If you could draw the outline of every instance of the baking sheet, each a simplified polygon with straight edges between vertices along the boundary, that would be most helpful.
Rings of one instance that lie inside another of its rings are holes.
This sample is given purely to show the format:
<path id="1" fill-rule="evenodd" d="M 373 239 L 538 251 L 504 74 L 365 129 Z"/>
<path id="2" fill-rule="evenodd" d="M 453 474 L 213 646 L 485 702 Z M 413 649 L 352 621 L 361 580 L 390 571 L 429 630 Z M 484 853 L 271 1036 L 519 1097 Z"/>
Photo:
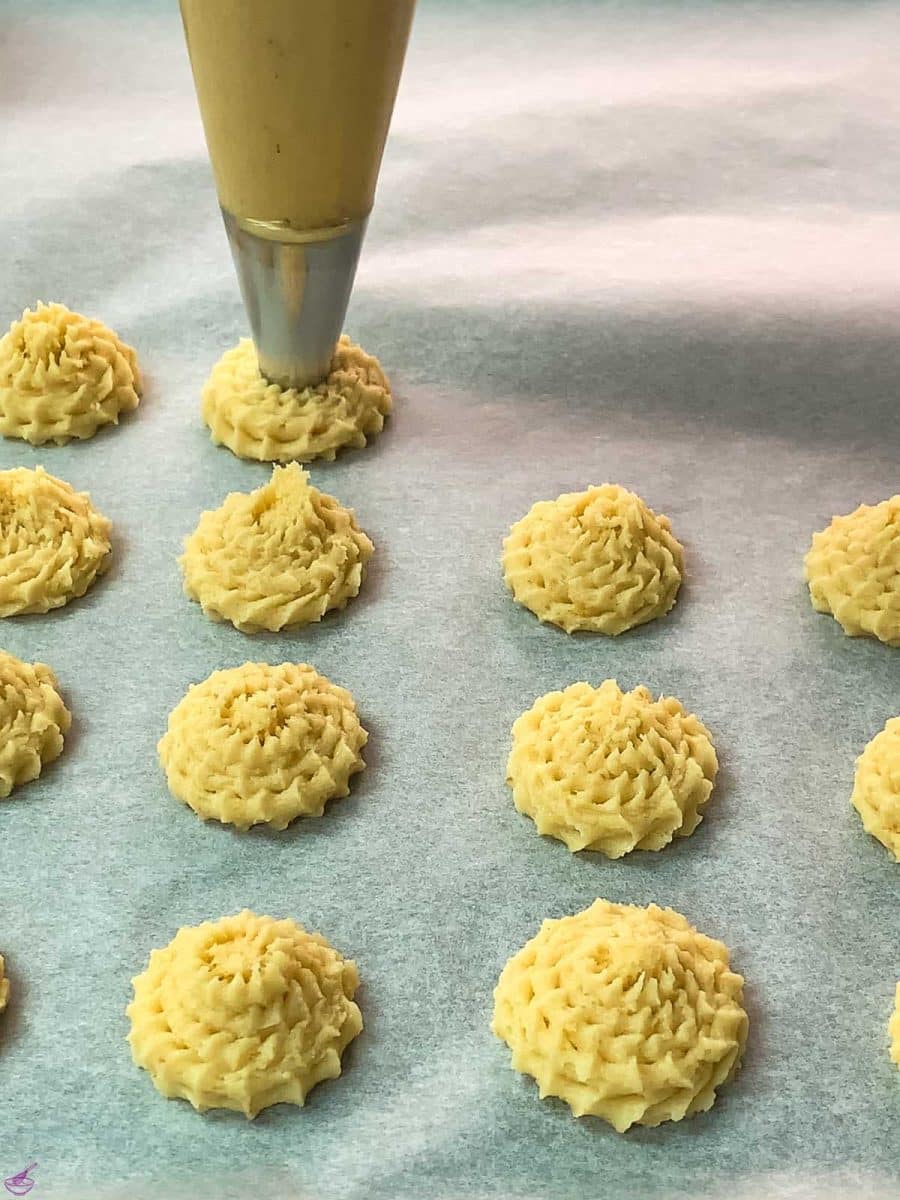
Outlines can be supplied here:
<path id="1" fill-rule="evenodd" d="M 551 1200 L 624 1197 L 900 1196 L 895 1142 L 900 1090 L 885 1031 L 899 969 L 896 865 L 863 831 L 848 802 L 855 755 L 900 705 L 898 651 L 845 637 L 807 602 L 800 566 L 810 535 L 834 514 L 897 492 L 898 246 L 895 55 L 900 19 L 890 5 L 435 3 L 422 2 L 348 329 L 384 361 L 397 389 L 396 419 L 373 446 L 312 470 L 314 482 L 351 505 L 378 547 L 362 595 L 342 614 L 301 632 L 250 638 L 209 622 L 182 596 L 175 556 L 201 510 L 269 473 L 210 445 L 198 415 L 198 390 L 211 363 L 245 328 L 208 170 L 174 4 L 1 4 L 0 88 L 3 110 L 0 282 L 4 322 L 41 296 L 100 316 L 138 347 L 149 385 L 143 406 L 118 429 L 64 450 L 2 443 L 0 466 L 43 464 L 92 496 L 115 523 L 115 567 L 87 597 L 52 615 L 3 622 L 3 647 L 52 664 L 76 719 L 62 760 L 0 807 L 0 938 L 14 992 L 0 1029 L 0 1177 L 36 1161 L 34 1197 L 169 1196 Z M 493 982 L 506 959 L 549 916 L 576 911 L 596 898 L 671 905 L 727 944 L 745 977 L 752 1027 L 745 1067 L 709 1115 L 623 1137 L 537 1097 L 488 1030 Z M 160 1099 L 124 1044 L 130 978 L 177 927 L 246 907 L 296 917 L 359 962 L 366 1029 L 346 1055 L 344 1077 L 316 1089 L 304 1111 L 281 1106 L 251 1123 Z M 723 771 L 698 833 L 655 856 L 573 857 L 515 813 L 503 781 L 509 725 L 538 694 L 577 680 L 611 677 L 676 694 L 713 729 Z M 205 826 L 168 796 L 153 747 L 182 691 L 214 669 L 252 659 L 305 659 L 354 692 L 372 741 L 351 797 L 278 835 Z M 616 640 L 565 637 L 510 602 L 497 568 L 501 537 L 533 500 L 609 479 L 634 488 L 669 516 L 687 548 L 688 577 L 672 616 Z"/>

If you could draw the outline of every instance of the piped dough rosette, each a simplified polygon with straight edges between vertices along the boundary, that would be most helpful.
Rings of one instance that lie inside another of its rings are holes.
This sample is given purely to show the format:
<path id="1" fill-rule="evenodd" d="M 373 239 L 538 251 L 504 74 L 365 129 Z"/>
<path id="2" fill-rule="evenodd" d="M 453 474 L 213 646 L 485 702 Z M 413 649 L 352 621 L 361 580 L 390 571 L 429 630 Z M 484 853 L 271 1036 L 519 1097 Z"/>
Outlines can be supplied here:
<path id="1" fill-rule="evenodd" d="M 870 741 L 857 761 L 851 801 L 861 817 L 865 830 L 883 844 L 896 859 L 900 862 L 900 716 L 887 721 L 883 730 Z"/>
<path id="2" fill-rule="evenodd" d="M 62 753 L 65 734 L 71 726 L 71 717 L 57 689 L 57 681 L 51 669 L 41 663 L 26 663 L 0 650 L 0 798 L 6 798 L 15 787 L 38 778 L 44 765 L 53 761 Z"/>
<path id="3" fill-rule="evenodd" d="M 872 636 L 891 646 L 900 646 L 900 494 L 873 506 L 862 505 L 849 515 L 836 516 L 825 530 L 815 533 L 804 562 L 811 600 L 816 611 L 831 614 L 848 636 Z"/>
<path id="4" fill-rule="evenodd" d="M 45 613 L 83 595 L 109 564 L 111 522 L 94 508 L 87 494 L 74 491 L 69 484 L 36 467 L 0 471 L 0 618 L 29 613 Z"/>
<path id="5" fill-rule="evenodd" d="M 299 815 L 321 815 L 330 800 L 348 795 L 350 778 L 365 767 L 361 754 L 368 735 L 360 724 L 352 695 L 305 664 L 247 663 L 239 667 L 218 671 L 191 688 L 169 716 L 168 729 L 158 748 L 171 792 L 204 819 L 215 819 L 243 830 L 261 822 L 281 831 Z"/>
<path id="6" fill-rule="evenodd" d="M 702 810 L 710 796 L 719 765 L 707 728 L 672 696 L 655 699 L 645 686 L 623 693 L 614 680 L 607 680 L 597 689 L 583 682 L 543 696 L 515 722 L 506 775 L 517 810 L 533 818 L 539 833 L 561 839 L 571 851 L 595 850 L 615 859 L 635 849 L 660 850 L 676 836 L 690 836 L 702 819 Z"/>
<path id="7" fill-rule="evenodd" d="M 58 444 L 91 437 L 102 426 L 118 423 L 120 414 L 134 410 L 139 404 L 142 384 L 135 351 L 100 321 L 88 318 L 57 303 L 46 305 L 39 302 L 35 310 L 27 309 L 0 340 L 0 433 L 38 445 L 50 442 Z"/>
<path id="8" fill-rule="evenodd" d="M 601 899 L 579 914 L 544 922 L 539 933 L 508 961 L 495 988 L 492 1031 L 512 1049 L 512 1068 L 536 1079 L 541 1097 L 554 1096 L 566 1101 L 575 1116 L 597 1115 L 622 1133 L 634 1124 L 653 1126 L 667 1120 L 679 1120 L 712 1107 L 718 1090 L 738 1068 L 747 1038 L 748 1019 L 742 1003 L 743 978 L 730 969 L 728 949 L 720 942 L 703 935 L 673 910 L 615 904 Z"/>
<path id="9" fill-rule="evenodd" d="M 133 980 L 134 997 L 127 1010 L 132 1026 L 128 1037 L 135 1063 L 149 1072 L 155 1086 L 165 1097 L 186 1099 L 198 1110 L 221 1108 L 236 1110 L 251 1119 L 268 1106 L 283 1102 L 302 1106 L 309 1091 L 320 1081 L 340 1076 L 342 1052 L 362 1029 L 361 1013 L 353 998 L 359 982 L 355 963 L 344 959 L 321 935 L 309 933 L 291 921 L 245 912 L 180 930 L 166 947 L 152 951 L 147 969 Z"/>
<path id="10" fill-rule="evenodd" d="M 567 632 L 592 631 L 614 636 L 668 613 L 675 601 L 683 573 L 683 547 L 672 534 L 669 519 L 650 510 L 640 497 L 617 485 L 607 484 L 578 493 L 565 494 L 552 501 L 539 501 L 511 530 L 504 542 L 502 560 L 505 579 L 516 601 L 531 610 L 540 620 L 557 625 Z"/>

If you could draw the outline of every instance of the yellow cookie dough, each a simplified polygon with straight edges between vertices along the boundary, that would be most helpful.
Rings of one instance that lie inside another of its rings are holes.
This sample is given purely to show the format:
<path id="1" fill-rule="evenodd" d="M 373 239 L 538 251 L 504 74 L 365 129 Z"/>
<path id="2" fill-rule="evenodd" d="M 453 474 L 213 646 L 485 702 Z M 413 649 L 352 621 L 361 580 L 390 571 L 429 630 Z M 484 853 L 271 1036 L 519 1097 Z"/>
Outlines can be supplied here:
<path id="1" fill-rule="evenodd" d="M 29 613 L 45 613 L 83 595 L 109 564 L 111 522 L 93 507 L 87 494 L 75 492 L 70 485 L 37 467 L 0 471 L 0 617 Z"/>
<path id="2" fill-rule="evenodd" d="M 892 646 L 900 646 L 900 494 L 873 506 L 862 505 L 849 515 L 835 516 L 826 530 L 813 534 L 812 545 L 805 558 L 805 573 L 813 606 L 818 612 L 831 613 L 848 636 L 872 636 Z"/>
<path id="3" fill-rule="evenodd" d="M 321 935 L 308 933 L 290 919 L 279 920 L 246 912 L 180 930 L 166 948 L 152 951 L 147 969 L 133 980 L 134 998 L 126 1010 L 132 1024 L 128 1038 L 135 1063 L 150 1073 L 155 1087 L 166 1097 L 187 1099 L 198 1111 L 226 1107 L 253 1119 L 265 1107 L 284 1102 L 303 1106 L 307 1093 L 320 1081 L 340 1076 L 342 1052 L 363 1028 L 360 1010 L 353 1000 L 359 981 L 355 963 L 342 958 Z"/>
<path id="4" fill-rule="evenodd" d="M 607 484 L 578 493 L 563 494 L 555 501 L 540 501 L 513 527 L 504 542 L 502 560 L 505 578 L 514 598 L 540 618 L 569 632 L 592 631 L 614 636 L 667 613 L 673 605 L 683 576 L 683 548 L 672 534 L 669 519 L 651 511 L 640 497 L 617 485 Z"/>
<path id="5" fill-rule="evenodd" d="M 702 819 L 701 809 L 710 797 L 719 764 L 706 727 L 673 697 L 654 698 L 645 686 L 624 694 L 613 679 L 596 688 L 583 681 L 542 697 L 513 724 L 513 746 L 508 760 L 507 778 L 517 810 L 533 818 L 540 833 L 561 839 L 571 851 L 597 850 L 615 859 L 635 849 L 660 850 L 676 836 L 690 836 Z"/>
<path id="6" fill-rule="evenodd" d="M 255 348 L 251 339 L 241 339 L 238 346 L 226 352 L 214 367 L 202 393 L 202 414 L 215 444 L 223 444 L 240 457 L 262 461 L 305 462 L 317 458 L 333 460 L 341 447 L 365 447 L 368 438 L 380 433 L 392 406 L 391 389 L 378 361 L 343 335 L 337 344 L 328 377 L 315 387 L 284 389 L 267 381 L 260 373 Z"/>
<path id="7" fill-rule="evenodd" d="M 540 931 L 508 962 L 497 983 L 492 1031 L 512 1049 L 512 1067 L 536 1079 L 541 1097 L 556 1096 L 567 1102 L 575 1116 L 595 1115 L 622 1133 L 635 1123 L 652 1126 L 705 1111 L 715 1103 L 716 1091 L 738 1068 L 747 1037 L 748 1019 L 742 1005 L 743 978 L 729 969 L 729 952 L 721 942 L 704 936 L 673 910 L 620 905 L 601 899 L 575 916 L 544 921 Z"/>
<path id="8" fill-rule="evenodd" d="M 854 785 L 851 800 L 861 817 L 866 831 L 877 839 L 900 861 L 900 716 L 887 721 L 885 728 L 870 741 L 857 761 Z"/>
<path id="9" fill-rule="evenodd" d="M 9 982 L 4 973 L 5 966 L 3 956 L 0 954 L 0 1013 L 4 1010 L 8 1002 L 9 992 Z"/>
<path id="10" fill-rule="evenodd" d="M 890 1055 L 892 1061 L 900 1066 L 900 982 L 897 983 L 895 995 L 895 1009 L 890 1019 L 888 1029 L 891 1040 Z"/>
<path id="11" fill-rule="evenodd" d="M 57 303 L 46 305 L 39 303 L 34 311 L 27 309 L 0 340 L 0 433 L 7 437 L 20 438 L 37 445 L 51 442 L 62 444 L 73 438 L 88 439 L 102 426 L 118 423 L 119 414 L 137 408 L 142 386 L 135 351 L 101 322 L 78 314 Z"/>
<path id="12" fill-rule="evenodd" d="M 28 664 L 0 650 L 0 798 L 5 798 L 18 785 L 34 780 L 40 775 L 43 765 L 57 759 L 63 750 L 64 735 L 70 727 L 71 718 L 57 690 L 57 681 L 51 669 L 41 663 Z"/>
<path id="13" fill-rule="evenodd" d="M 342 608 L 359 593 L 365 564 L 374 550 L 371 542 L 357 525 L 353 514 L 332 497 L 315 489 L 300 466 L 275 467 L 270 482 L 250 493 L 231 493 L 219 509 L 203 513 L 196 531 L 186 539 L 184 555 L 180 558 L 186 595 L 199 602 L 205 614 L 215 620 L 229 620 L 242 632 L 273 631 L 317 621 L 329 610 Z"/>
<path id="14" fill-rule="evenodd" d="M 267 823 L 280 831 L 301 814 L 321 816 L 328 801 L 348 795 L 350 777 L 365 768 L 360 752 L 369 736 L 359 723 L 352 695 L 305 664 L 247 663 L 240 667 L 217 671 L 190 690 L 169 716 L 168 730 L 157 746 L 171 792 L 204 819 L 213 818 L 245 830 L 256 823 Z"/>

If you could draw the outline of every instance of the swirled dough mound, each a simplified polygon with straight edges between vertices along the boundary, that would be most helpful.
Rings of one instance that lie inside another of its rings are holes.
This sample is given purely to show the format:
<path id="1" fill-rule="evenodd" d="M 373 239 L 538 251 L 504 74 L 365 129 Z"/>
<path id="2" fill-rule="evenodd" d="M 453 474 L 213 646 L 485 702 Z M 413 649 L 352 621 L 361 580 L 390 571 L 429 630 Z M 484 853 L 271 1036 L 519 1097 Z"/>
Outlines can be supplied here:
<path id="1" fill-rule="evenodd" d="M 900 982 L 897 983 L 895 994 L 895 1008 L 889 1022 L 889 1035 L 891 1039 L 890 1056 L 892 1061 L 900 1066 Z"/>
<path id="2" fill-rule="evenodd" d="M 75 492 L 70 485 L 37 467 L 0 471 L 0 617 L 29 613 L 45 613 L 83 595 L 109 564 L 111 522 L 93 507 L 87 494 Z"/>
<path id="3" fill-rule="evenodd" d="M 502 561 L 506 581 L 516 601 L 528 608 L 543 621 L 553 623 L 569 633 L 582 630 L 615 635 L 666 614 L 673 606 L 682 578 L 683 548 L 672 534 L 668 519 L 651 511 L 640 497 L 617 485 L 607 484 L 579 493 L 564 494 L 554 501 L 540 501 L 512 528 L 504 543 Z"/>
<path id="4" fill-rule="evenodd" d="M 900 646 L 900 494 L 873 506 L 863 505 L 848 515 L 835 517 L 825 530 L 814 534 L 811 547 L 805 558 L 805 573 L 813 606 L 818 612 L 831 613 L 848 636 L 873 636 L 892 646 Z"/>
<path id="5" fill-rule="evenodd" d="M 660 850 L 676 836 L 690 836 L 702 819 L 701 809 L 709 798 L 719 765 L 707 729 L 673 697 L 654 698 L 645 686 L 624 694 L 613 679 L 596 688 L 582 682 L 542 697 L 513 724 L 513 745 L 506 772 L 517 810 L 533 818 L 540 833 L 561 839 L 571 851 L 596 850 L 616 859 L 634 849 Z"/>
<path id="6" fill-rule="evenodd" d="M 34 311 L 27 309 L 0 340 L 0 433 L 38 445 L 50 442 L 62 444 L 73 438 L 88 439 L 102 426 L 118 423 L 119 414 L 137 408 L 142 384 L 135 352 L 102 323 L 72 311 L 61 304 L 38 305 Z"/>
<path id="7" fill-rule="evenodd" d="M 303 1106 L 307 1093 L 320 1081 L 340 1076 L 342 1052 L 363 1028 L 360 1010 L 353 1000 L 359 981 L 355 963 L 342 958 L 321 935 L 308 933 L 290 919 L 279 920 L 246 912 L 180 930 L 166 948 L 152 951 L 147 969 L 133 980 L 134 997 L 126 1012 L 132 1023 L 128 1038 L 135 1063 L 149 1072 L 156 1087 L 165 1097 L 186 1099 L 197 1109 L 228 1108 L 253 1118 L 265 1107 L 284 1102 Z"/>
<path id="8" fill-rule="evenodd" d="M 343 335 L 336 346 L 329 374 L 318 386 L 301 389 L 283 389 L 267 380 L 260 374 L 255 347 L 250 339 L 241 339 L 238 346 L 226 352 L 214 367 L 202 393 L 202 414 L 215 444 L 223 444 L 239 457 L 264 461 L 305 462 L 317 458 L 333 460 L 341 447 L 365 447 L 367 438 L 379 434 L 392 407 L 391 389 L 378 361 Z"/>
<path id="9" fill-rule="evenodd" d="M 635 1123 L 653 1126 L 710 1109 L 717 1090 L 737 1070 L 747 1037 L 748 1019 L 742 1005 L 743 978 L 729 969 L 729 952 L 722 943 L 700 934 L 679 913 L 651 905 L 647 909 L 599 900 L 578 915 L 544 921 L 541 930 L 506 964 L 494 993 L 493 1032 L 512 1049 L 512 1067 L 536 1079 L 541 1097 L 556 1096 L 567 1102 L 575 1116 L 595 1115 L 622 1133 Z"/>
<path id="10" fill-rule="evenodd" d="M 348 795 L 350 777 L 365 768 L 360 752 L 368 737 L 359 722 L 352 695 L 305 664 L 247 663 L 240 667 L 217 671 L 190 690 L 169 716 L 168 729 L 158 748 L 171 792 L 204 819 L 213 818 L 245 830 L 256 823 L 267 823 L 280 831 L 301 814 L 321 816 L 328 801 Z"/>
<path id="11" fill-rule="evenodd" d="M 360 590 L 364 566 L 374 550 L 371 542 L 357 525 L 353 514 L 332 497 L 313 488 L 305 471 L 296 464 L 275 468 L 270 482 L 250 493 L 231 493 L 219 509 L 203 513 L 195 532 L 187 538 L 181 560 L 186 595 L 199 602 L 205 614 L 215 620 L 229 620 L 242 632 L 273 631 L 317 621 L 329 610 L 343 608 Z"/>
<path id="12" fill-rule="evenodd" d="M 41 663 L 28 664 L 0 650 L 0 798 L 6 798 L 16 786 L 38 778 L 44 765 L 58 758 L 63 749 L 64 735 L 70 727 L 71 718 L 57 690 L 57 681 L 51 669 Z"/>
<path id="13" fill-rule="evenodd" d="M 866 832 L 878 839 L 900 862 L 900 716 L 887 721 L 885 728 L 870 741 L 857 761 L 854 785 L 851 800 L 861 817 Z"/>
<path id="14" fill-rule="evenodd" d="M 4 1010 L 8 1002 L 9 992 L 9 982 L 4 973 L 5 967 L 3 956 L 0 954 L 0 1013 Z"/>

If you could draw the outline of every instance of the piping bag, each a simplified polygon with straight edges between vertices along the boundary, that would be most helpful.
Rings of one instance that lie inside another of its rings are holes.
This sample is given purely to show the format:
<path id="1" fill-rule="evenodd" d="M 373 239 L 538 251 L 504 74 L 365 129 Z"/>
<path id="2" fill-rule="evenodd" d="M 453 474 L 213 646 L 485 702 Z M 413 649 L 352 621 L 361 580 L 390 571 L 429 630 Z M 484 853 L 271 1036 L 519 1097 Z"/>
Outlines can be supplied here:
<path id="1" fill-rule="evenodd" d="M 411 26 L 415 0 L 179 0 L 198 100 L 222 214 L 262 374 L 284 388 L 315 385 L 328 374 L 335 345 L 340 335 L 371 208 Z"/>

